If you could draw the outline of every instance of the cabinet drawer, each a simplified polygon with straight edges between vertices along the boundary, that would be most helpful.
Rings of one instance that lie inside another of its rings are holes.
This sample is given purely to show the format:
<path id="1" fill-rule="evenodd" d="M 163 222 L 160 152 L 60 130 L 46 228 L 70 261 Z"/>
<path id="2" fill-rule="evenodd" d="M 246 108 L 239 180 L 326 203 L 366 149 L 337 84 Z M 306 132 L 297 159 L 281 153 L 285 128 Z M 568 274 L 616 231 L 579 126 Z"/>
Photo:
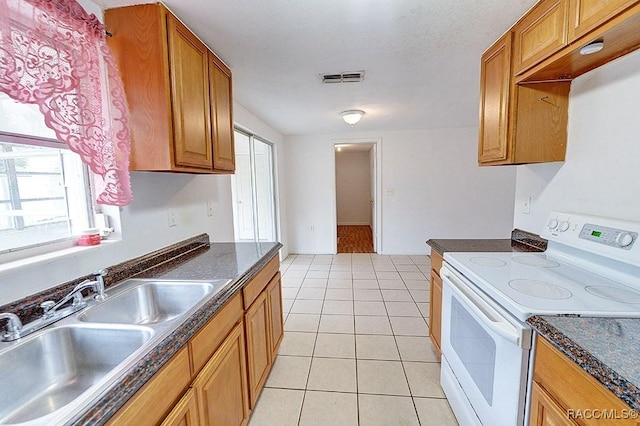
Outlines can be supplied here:
<path id="1" fill-rule="evenodd" d="M 189 344 L 191 353 L 192 369 L 192 375 L 195 376 L 205 364 L 237 323 L 241 321 L 243 313 L 242 298 L 239 293 L 230 300 L 225 305 L 191 340 Z"/>
<path id="2" fill-rule="evenodd" d="M 279 269 L 279 259 L 277 254 L 243 289 L 244 305 L 245 310 L 249 309 L 255 300 L 266 287 L 272 278 Z"/>
<path id="3" fill-rule="evenodd" d="M 575 412 L 593 412 L 593 410 L 615 410 L 619 416 L 631 409 L 593 377 L 588 374 L 543 338 L 537 335 L 534 374 L 534 381 L 542 387 L 550 397 L 569 413 L 571 409 Z M 573 418 L 577 423 L 593 425 L 610 424 L 611 420 L 604 418 L 581 419 Z M 635 421 L 631 419 L 618 419 L 615 425 L 636 425 Z"/>
<path id="4" fill-rule="evenodd" d="M 140 389 L 114 416 L 107 424 L 112 425 L 135 425 L 139 426 L 159 424 L 172 409 L 184 391 L 189 385 L 191 380 L 188 351 L 186 347 L 181 350 Z"/>

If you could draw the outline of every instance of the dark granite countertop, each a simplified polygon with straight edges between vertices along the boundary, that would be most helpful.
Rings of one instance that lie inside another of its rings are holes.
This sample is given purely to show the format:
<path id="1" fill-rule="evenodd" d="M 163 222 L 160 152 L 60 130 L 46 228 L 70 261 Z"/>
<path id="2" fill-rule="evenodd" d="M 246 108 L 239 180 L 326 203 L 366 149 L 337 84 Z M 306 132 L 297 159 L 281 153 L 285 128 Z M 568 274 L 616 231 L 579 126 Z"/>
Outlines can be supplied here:
<path id="1" fill-rule="evenodd" d="M 527 320 L 536 330 L 540 334 L 590 375 L 596 379 L 633 409 L 640 411 L 640 319 L 561 316 L 533 316 Z"/>
<path id="2" fill-rule="evenodd" d="M 511 239 L 430 239 L 426 242 L 433 250 L 442 255 L 446 252 L 509 252 L 513 251 L 524 252 L 541 252 L 546 250 L 547 245 L 547 241 L 539 236 L 523 230 L 515 229 L 511 232 Z"/>
<path id="3" fill-rule="evenodd" d="M 230 283 L 190 317 L 184 319 L 177 329 L 152 349 L 134 366 L 127 371 L 87 408 L 78 413 L 68 424 L 87 424 L 98 425 L 105 424 L 126 402 L 138 390 L 175 354 L 208 322 L 211 317 L 274 257 L 282 246 L 280 243 L 214 243 L 199 248 L 183 255 L 169 260 L 139 274 L 135 278 L 185 279 L 196 280 L 231 279 Z"/>
<path id="4" fill-rule="evenodd" d="M 512 240 L 508 239 L 431 239 L 426 242 L 433 250 L 440 254 L 444 254 L 446 252 L 507 252 L 512 251 Z"/>

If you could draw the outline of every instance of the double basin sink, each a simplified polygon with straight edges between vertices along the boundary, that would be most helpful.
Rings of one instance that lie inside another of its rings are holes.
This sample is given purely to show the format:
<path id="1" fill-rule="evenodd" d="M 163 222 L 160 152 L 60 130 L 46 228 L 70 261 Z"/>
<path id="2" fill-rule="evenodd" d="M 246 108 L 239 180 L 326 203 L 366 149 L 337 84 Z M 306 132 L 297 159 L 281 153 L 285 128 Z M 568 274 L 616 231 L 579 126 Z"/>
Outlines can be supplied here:
<path id="1" fill-rule="evenodd" d="M 46 424 L 63 423 L 109 388 L 124 373 L 144 357 L 152 348 L 175 330 L 191 315 L 227 285 L 230 280 L 194 281 L 169 281 L 130 279 L 109 289 L 107 299 L 102 302 L 91 301 L 87 308 L 40 331 L 11 343 L 0 343 L 0 424 Z"/>

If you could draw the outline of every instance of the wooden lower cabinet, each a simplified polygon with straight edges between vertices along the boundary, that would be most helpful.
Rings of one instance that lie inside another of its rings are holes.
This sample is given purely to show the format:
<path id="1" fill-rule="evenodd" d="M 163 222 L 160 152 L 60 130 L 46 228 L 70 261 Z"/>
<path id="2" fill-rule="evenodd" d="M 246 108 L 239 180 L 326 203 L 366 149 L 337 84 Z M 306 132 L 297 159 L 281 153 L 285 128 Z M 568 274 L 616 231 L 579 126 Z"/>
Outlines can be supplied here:
<path id="1" fill-rule="evenodd" d="M 247 346 L 247 355 L 249 375 L 249 383 L 251 407 L 254 407 L 261 389 L 265 382 L 271 366 L 272 358 L 269 330 L 270 330 L 270 322 L 267 292 L 263 292 L 254 302 L 245 315 Z"/>
<path id="2" fill-rule="evenodd" d="M 567 417 L 566 411 L 550 397 L 542 387 L 534 382 L 531 403 L 531 411 L 530 426 L 574 426 L 577 424 Z"/>
<path id="3" fill-rule="evenodd" d="M 430 315 L 429 319 L 430 329 L 430 336 L 432 341 L 439 353 L 441 353 L 441 339 L 442 305 L 442 279 L 433 271 L 431 271 L 431 292 Z"/>
<path id="4" fill-rule="evenodd" d="M 272 359 L 275 359 L 276 354 L 283 337 L 283 320 L 282 303 L 281 280 L 280 273 L 277 273 L 271 281 L 266 289 L 270 311 L 269 315 L 270 319 L 271 333 L 271 347 Z"/>
<path id="5" fill-rule="evenodd" d="M 108 425 L 131 425 L 142 426 L 159 424 L 175 406 L 183 393 L 188 387 L 190 382 L 190 360 L 188 348 L 184 347 L 172 358 L 109 420 Z"/>
<path id="6" fill-rule="evenodd" d="M 432 250 L 431 257 L 431 282 L 430 295 L 429 318 L 429 335 L 439 355 L 441 352 L 441 332 L 442 310 L 442 281 L 439 272 L 443 262 L 443 256 Z"/>
<path id="7" fill-rule="evenodd" d="M 194 389 L 189 389 L 179 402 L 161 424 L 161 426 L 200 426 L 200 417 L 196 395 Z"/>
<path id="8" fill-rule="evenodd" d="M 108 425 L 141 426 L 161 424 L 165 426 L 235 426 L 246 425 L 275 359 L 278 347 L 283 337 L 281 282 L 278 257 L 266 264 L 241 291 L 234 296 L 163 367 L 109 420 Z"/>
<path id="9" fill-rule="evenodd" d="M 246 357 L 243 322 L 236 326 L 197 377 L 192 386 L 195 391 L 200 412 L 200 425 L 220 425 L 231 426 L 244 425 L 248 422 L 249 412 L 249 398 L 247 381 Z"/>
<path id="10" fill-rule="evenodd" d="M 536 426 L 602 425 L 639 426 L 638 414 L 608 389 L 553 346 L 544 338 L 536 336 L 533 387 L 531 405 L 530 424 Z"/>

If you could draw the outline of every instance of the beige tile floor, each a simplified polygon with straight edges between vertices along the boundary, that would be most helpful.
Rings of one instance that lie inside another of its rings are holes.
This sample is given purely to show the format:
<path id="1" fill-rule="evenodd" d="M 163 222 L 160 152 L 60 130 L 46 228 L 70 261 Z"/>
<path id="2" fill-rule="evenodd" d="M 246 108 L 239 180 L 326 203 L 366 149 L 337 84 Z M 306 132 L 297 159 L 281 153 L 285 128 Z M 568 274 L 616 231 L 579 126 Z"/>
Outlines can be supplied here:
<path id="1" fill-rule="evenodd" d="M 440 365 L 428 336 L 429 290 L 428 280 L 430 265 L 428 256 L 386 256 L 363 254 L 339 254 L 335 255 L 305 255 L 291 256 L 281 263 L 285 333 L 278 356 L 251 418 L 250 426 L 320 425 L 324 426 L 375 425 L 457 425 L 439 384 Z"/>

